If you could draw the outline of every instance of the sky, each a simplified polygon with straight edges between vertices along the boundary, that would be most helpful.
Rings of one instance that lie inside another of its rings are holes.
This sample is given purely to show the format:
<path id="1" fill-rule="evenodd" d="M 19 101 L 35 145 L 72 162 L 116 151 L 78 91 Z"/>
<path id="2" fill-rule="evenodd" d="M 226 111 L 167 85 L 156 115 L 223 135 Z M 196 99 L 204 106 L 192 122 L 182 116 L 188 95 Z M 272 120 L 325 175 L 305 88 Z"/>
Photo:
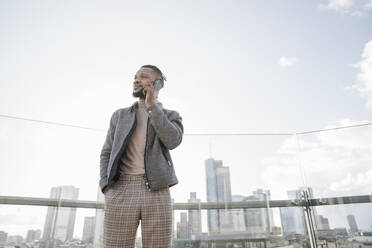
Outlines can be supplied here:
<path id="1" fill-rule="evenodd" d="M 196 192 L 199 199 L 206 202 L 206 193 L 204 161 L 210 157 L 221 161 L 230 168 L 232 194 L 249 196 L 257 188 L 270 189 L 273 200 L 287 199 L 287 191 L 305 185 L 313 187 L 315 198 L 336 196 L 370 194 L 372 189 L 371 150 L 372 127 L 368 126 L 302 135 L 224 136 L 194 134 L 253 133 L 296 133 L 313 130 L 371 123 L 372 95 L 372 0 L 269 1 L 89 1 L 0 1 L 0 195 L 13 196 L 48 197 L 52 186 L 71 185 L 79 188 L 79 200 L 96 200 L 99 180 L 99 154 L 103 144 L 111 115 L 116 109 L 130 106 L 136 99 L 132 97 L 133 76 L 143 64 L 156 64 L 168 78 L 158 96 L 165 108 L 175 110 L 182 116 L 185 134 L 182 144 L 171 152 L 179 184 L 170 189 L 175 202 L 187 202 L 190 192 Z M 0 206 L 0 230 L 25 235 L 29 228 L 42 228 L 45 220 L 46 207 Z M 372 217 L 365 217 L 371 205 L 320 207 L 318 212 L 329 218 L 331 227 L 346 226 L 346 214 L 354 213 L 359 224 L 364 229 L 372 227 Z M 94 215 L 94 211 L 78 209 L 76 235 L 81 237 L 84 215 Z M 92 128 L 96 130 L 50 124 L 11 118 L 7 116 L 39 120 Z M 276 224 L 281 225 L 276 211 Z"/>

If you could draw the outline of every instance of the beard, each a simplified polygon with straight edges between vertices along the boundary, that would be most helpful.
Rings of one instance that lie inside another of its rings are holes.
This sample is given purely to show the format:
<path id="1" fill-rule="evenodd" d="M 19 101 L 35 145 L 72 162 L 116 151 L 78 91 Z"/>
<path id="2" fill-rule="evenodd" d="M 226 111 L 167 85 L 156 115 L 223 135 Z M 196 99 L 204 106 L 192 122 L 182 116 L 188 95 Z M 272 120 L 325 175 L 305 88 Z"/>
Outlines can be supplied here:
<path id="1" fill-rule="evenodd" d="M 140 89 L 142 90 L 135 91 L 131 94 L 135 97 L 139 97 L 141 99 L 145 99 L 146 97 L 146 95 L 144 93 L 144 88 Z"/>

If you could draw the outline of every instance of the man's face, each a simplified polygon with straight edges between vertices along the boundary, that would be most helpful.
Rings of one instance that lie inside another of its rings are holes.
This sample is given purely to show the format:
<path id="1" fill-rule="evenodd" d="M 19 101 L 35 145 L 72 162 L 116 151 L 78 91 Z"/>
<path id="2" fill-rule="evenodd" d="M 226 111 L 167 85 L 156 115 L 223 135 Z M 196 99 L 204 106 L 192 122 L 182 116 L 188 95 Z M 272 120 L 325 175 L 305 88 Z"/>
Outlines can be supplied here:
<path id="1" fill-rule="evenodd" d="M 145 95 L 143 91 L 144 86 L 147 85 L 155 80 L 159 78 L 154 71 L 150 68 L 140 68 L 135 75 L 134 79 L 133 88 L 133 95 L 134 97 L 138 97 L 141 99 L 145 99 L 146 96 Z"/>

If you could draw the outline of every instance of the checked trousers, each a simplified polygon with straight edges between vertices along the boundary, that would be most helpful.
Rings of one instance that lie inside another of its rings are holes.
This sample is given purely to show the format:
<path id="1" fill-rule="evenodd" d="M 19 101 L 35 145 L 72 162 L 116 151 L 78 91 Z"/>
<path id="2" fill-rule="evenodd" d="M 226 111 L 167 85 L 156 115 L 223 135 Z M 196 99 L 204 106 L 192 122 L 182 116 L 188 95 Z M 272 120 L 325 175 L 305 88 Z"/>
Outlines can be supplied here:
<path id="1" fill-rule="evenodd" d="M 170 248 L 172 235 L 172 205 L 169 187 L 154 191 L 149 191 L 145 183 L 145 175 L 135 175 L 121 174 L 119 180 L 105 192 L 103 242 L 105 248 L 134 248 L 137 229 L 141 219 L 142 241 L 142 248 Z"/>

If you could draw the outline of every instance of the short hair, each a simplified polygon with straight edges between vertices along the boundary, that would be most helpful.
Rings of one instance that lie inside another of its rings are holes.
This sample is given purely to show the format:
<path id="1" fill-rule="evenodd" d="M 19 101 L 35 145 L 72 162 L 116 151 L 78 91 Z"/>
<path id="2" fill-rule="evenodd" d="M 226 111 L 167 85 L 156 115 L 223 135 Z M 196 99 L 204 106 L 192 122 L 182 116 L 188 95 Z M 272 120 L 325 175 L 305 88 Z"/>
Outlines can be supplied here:
<path id="1" fill-rule="evenodd" d="M 164 84 L 164 81 L 166 81 L 166 77 L 165 76 L 159 68 L 153 65 L 148 64 L 146 65 L 141 66 L 141 68 L 149 68 L 156 72 L 161 78 Z"/>

